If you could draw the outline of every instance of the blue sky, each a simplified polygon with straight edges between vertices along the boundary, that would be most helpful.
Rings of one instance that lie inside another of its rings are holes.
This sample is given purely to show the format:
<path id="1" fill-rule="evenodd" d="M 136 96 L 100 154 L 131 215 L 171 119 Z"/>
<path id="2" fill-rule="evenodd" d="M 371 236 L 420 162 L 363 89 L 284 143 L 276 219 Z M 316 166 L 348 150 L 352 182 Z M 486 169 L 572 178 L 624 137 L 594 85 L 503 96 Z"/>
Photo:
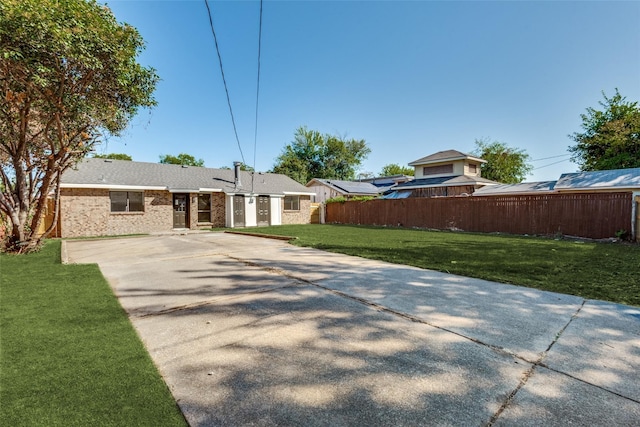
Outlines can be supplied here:
<path id="1" fill-rule="evenodd" d="M 263 9 L 262 53 L 255 167 L 262 172 L 270 169 L 299 126 L 350 138 L 365 139 L 372 151 L 359 170 L 376 174 L 388 163 L 405 164 L 440 150 L 473 151 L 475 139 L 486 138 L 527 150 L 536 168 L 527 181 L 557 179 L 561 173 L 578 170 L 568 159 L 569 134 L 581 130 L 580 114 L 602 101 L 602 91 L 611 96 L 617 87 L 629 101 L 640 101 L 640 2 L 590 1 L 282 1 L 264 0 Z M 157 108 L 141 111 L 121 137 L 111 137 L 97 152 L 125 152 L 138 161 L 157 162 L 160 155 L 185 152 L 205 160 L 206 167 L 230 166 L 242 157 L 236 142 L 204 1 L 115 0 L 106 2 L 119 20 L 137 27 L 147 44 L 139 62 L 155 68 L 162 79 L 156 90 Z M 253 165 L 257 70 L 259 1 L 209 1 L 245 163 Z"/>

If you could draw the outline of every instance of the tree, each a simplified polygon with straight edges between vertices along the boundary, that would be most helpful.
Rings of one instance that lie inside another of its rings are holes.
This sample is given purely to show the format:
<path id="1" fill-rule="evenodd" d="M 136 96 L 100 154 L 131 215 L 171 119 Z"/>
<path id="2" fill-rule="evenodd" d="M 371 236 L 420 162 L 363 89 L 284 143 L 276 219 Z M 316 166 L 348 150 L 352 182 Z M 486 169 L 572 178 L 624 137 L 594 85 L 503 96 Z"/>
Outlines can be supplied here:
<path id="1" fill-rule="evenodd" d="M 604 110 L 600 111 L 590 107 L 585 114 L 581 114 L 583 133 L 576 132 L 569 136 L 577 144 L 568 148 L 572 155 L 571 160 L 578 164 L 583 171 L 591 171 L 640 167 L 640 109 L 637 102 L 629 102 L 616 90 L 615 96 L 608 98 L 603 91 L 604 101 L 598 102 Z"/>
<path id="2" fill-rule="evenodd" d="M 0 5 L 0 165 L 0 209 L 9 218 L 11 231 L 5 249 L 17 252 L 27 252 L 37 248 L 41 240 L 52 231 L 57 219 L 61 174 L 91 151 L 102 135 L 120 133 L 140 108 L 155 106 L 152 94 L 158 78 L 153 69 L 140 66 L 135 60 L 145 45 L 136 29 L 126 24 L 119 24 L 109 9 L 93 0 L 1 0 Z M 53 190 L 56 217 L 51 227 L 40 238 L 36 234 L 46 207 L 47 198 Z"/>
<path id="3" fill-rule="evenodd" d="M 393 163 L 392 164 L 388 164 L 383 167 L 381 171 L 380 176 L 406 175 L 414 176 L 415 170 L 414 168 L 401 166 L 397 164 Z"/>
<path id="4" fill-rule="evenodd" d="M 253 167 L 244 163 L 241 163 L 240 168 L 240 170 L 249 172 L 253 172 L 255 171 Z M 232 168 L 228 166 L 223 166 L 218 169 L 229 170 Z"/>
<path id="5" fill-rule="evenodd" d="M 171 164 L 182 165 L 204 167 L 204 159 L 197 159 L 193 156 L 185 153 L 181 153 L 176 156 L 170 155 L 160 155 L 160 163 L 165 164 Z"/>
<path id="6" fill-rule="evenodd" d="M 496 141 L 490 142 L 487 140 L 475 140 L 476 148 L 473 155 L 488 161 L 481 165 L 481 176 L 486 179 L 509 184 L 519 183 L 523 181 L 533 168 L 529 163 L 530 157 L 525 150 L 510 147 L 504 143 Z"/>
<path id="7" fill-rule="evenodd" d="M 122 153 L 112 153 L 108 154 L 96 154 L 93 156 L 94 158 L 109 159 L 117 160 L 132 161 L 132 157 L 130 155 Z"/>
<path id="8" fill-rule="evenodd" d="M 364 140 L 348 139 L 327 134 L 323 135 L 314 130 L 310 130 L 303 126 L 297 129 L 293 142 L 286 146 L 276 160 L 273 172 L 284 174 L 303 184 L 314 178 L 350 180 L 355 178 L 356 169 L 371 151 Z"/>

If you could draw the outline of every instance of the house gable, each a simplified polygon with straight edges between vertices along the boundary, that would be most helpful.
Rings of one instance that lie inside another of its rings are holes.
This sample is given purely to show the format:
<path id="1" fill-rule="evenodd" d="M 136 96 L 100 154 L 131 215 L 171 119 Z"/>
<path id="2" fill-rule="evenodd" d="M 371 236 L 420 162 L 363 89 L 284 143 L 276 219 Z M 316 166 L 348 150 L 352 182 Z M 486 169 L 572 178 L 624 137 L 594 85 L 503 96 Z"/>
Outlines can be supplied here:
<path id="1" fill-rule="evenodd" d="M 460 152 L 456 150 L 446 150 L 422 158 L 409 163 L 409 166 L 415 166 L 415 179 L 466 175 L 476 177 L 480 177 L 480 167 L 482 163 L 486 163 L 486 161 L 468 154 Z"/>

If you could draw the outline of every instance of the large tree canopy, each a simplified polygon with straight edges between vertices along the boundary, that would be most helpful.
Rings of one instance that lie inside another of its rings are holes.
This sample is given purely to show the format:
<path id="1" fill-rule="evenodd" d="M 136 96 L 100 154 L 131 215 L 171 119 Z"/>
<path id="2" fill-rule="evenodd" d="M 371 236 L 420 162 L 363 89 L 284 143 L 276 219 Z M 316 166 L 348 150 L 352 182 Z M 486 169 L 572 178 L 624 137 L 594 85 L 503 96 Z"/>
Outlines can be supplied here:
<path id="1" fill-rule="evenodd" d="M 0 209 L 10 221 L 10 234 L 6 249 L 22 252 L 36 248 L 41 238 L 36 235 L 50 192 L 55 191 L 56 213 L 59 199 L 59 180 L 62 173 L 90 152 L 103 134 L 119 134 L 141 107 L 150 107 L 156 104 L 152 94 L 158 79 L 154 70 L 137 64 L 136 58 L 143 48 L 143 41 L 136 29 L 126 24 L 119 24 L 109 9 L 93 0 L 1 0 L 0 5 L 0 168 L 1 174 Z"/>
<path id="2" fill-rule="evenodd" d="M 399 164 L 391 163 L 393 164 L 388 164 L 383 167 L 380 173 L 380 176 L 406 175 L 410 176 L 414 176 L 415 168 L 406 166 L 408 167 L 397 165 Z"/>
<path id="3" fill-rule="evenodd" d="M 323 135 L 318 131 L 310 130 L 305 127 L 299 127 L 295 134 L 294 141 L 285 147 L 274 165 L 273 172 L 284 174 L 303 184 L 314 178 L 349 180 L 354 179 L 357 168 L 371 151 L 364 140 L 348 139 L 327 134 Z"/>
<path id="4" fill-rule="evenodd" d="M 511 147 L 504 143 L 496 141 L 492 142 L 485 140 L 475 140 L 476 147 L 473 154 L 487 161 L 487 162 L 481 165 L 481 176 L 487 179 L 508 184 L 513 184 L 522 182 L 533 169 L 529 163 L 530 157 L 525 150 Z"/>
<path id="5" fill-rule="evenodd" d="M 110 153 L 108 154 L 96 154 L 92 157 L 96 158 L 107 159 L 117 160 L 132 161 L 132 156 L 124 153 Z"/>
<path id="6" fill-rule="evenodd" d="M 189 154 L 185 153 L 181 153 L 176 156 L 170 155 L 161 155 L 159 163 L 166 164 L 171 164 L 191 166 L 196 166 L 200 167 L 204 166 L 204 159 L 197 159 L 193 156 Z"/>
<path id="7" fill-rule="evenodd" d="M 603 91 L 604 102 L 600 101 L 602 111 L 589 107 L 586 113 L 581 115 L 583 132 L 577 132 L 569 136 L 577 144 L 568 148 L 572 155 L 571 160 L 577 163 L 583 171 L 616 169 L 640 167 L 640 109 L 637 102 L 629 102 L 616 90 L 615 96 L 608 98 Z"/>

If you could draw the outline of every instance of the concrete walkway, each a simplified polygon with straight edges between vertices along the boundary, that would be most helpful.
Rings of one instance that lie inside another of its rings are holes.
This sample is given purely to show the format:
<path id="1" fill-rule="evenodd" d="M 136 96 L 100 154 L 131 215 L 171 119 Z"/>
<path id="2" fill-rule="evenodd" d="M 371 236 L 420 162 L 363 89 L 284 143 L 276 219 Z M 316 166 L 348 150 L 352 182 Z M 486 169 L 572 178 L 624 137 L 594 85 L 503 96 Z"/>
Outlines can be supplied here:
<path id="1" fill-rule="evenodd" d="M 191 426 L 228 425 L 364 426 L 439 425 L 565 426 L 569 425 L 640 426 L 640 309 L 347 256 L 291 246 L 282 241 L 218 233 L 66 242 L 67 257 L 71 263 L 98 263 L 129 316 Z"/>

